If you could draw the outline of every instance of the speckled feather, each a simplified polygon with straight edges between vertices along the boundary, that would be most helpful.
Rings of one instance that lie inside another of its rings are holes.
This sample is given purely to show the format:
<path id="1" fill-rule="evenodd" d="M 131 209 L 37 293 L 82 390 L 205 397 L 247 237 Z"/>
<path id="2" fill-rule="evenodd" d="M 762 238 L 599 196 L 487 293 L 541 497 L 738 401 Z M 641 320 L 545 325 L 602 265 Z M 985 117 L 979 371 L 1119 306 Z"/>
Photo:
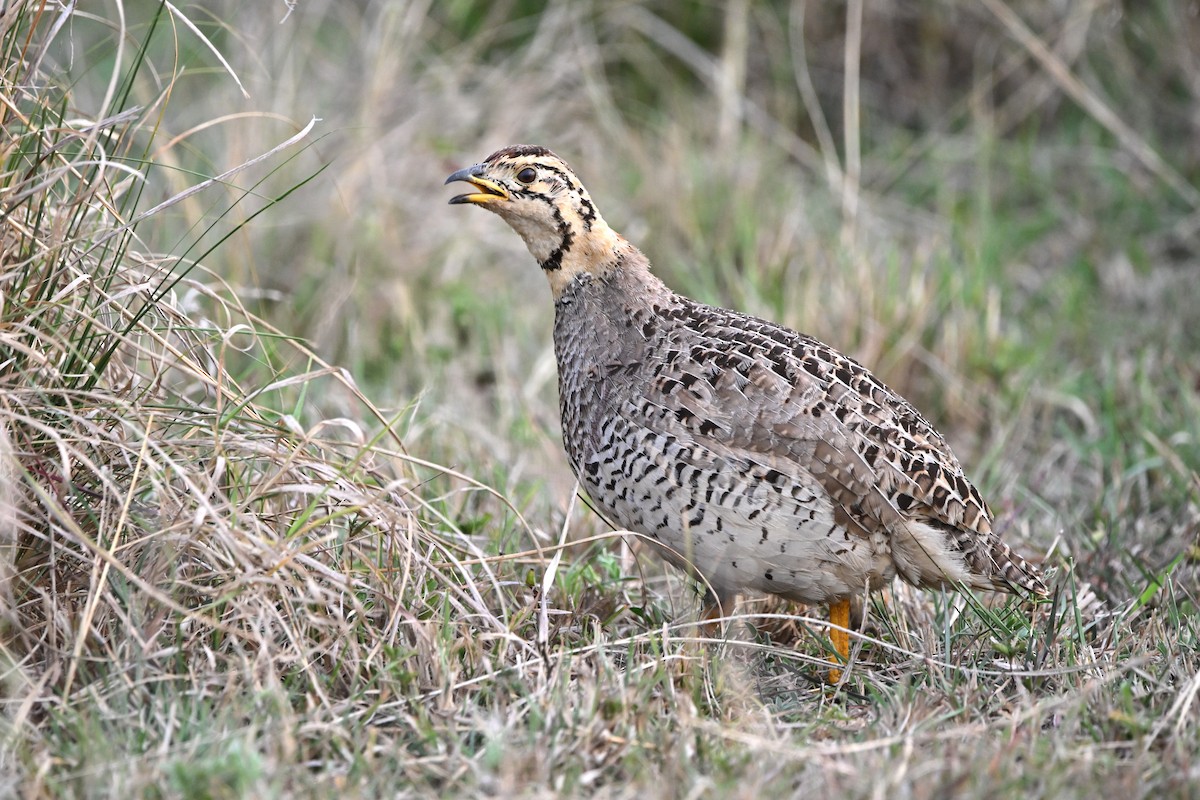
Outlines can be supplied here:
<path id="1" fill-rule="evenodd" d="M 618 526 L 653 537 L 669 561 L 704 576 L 723 604 L 740 591 L 762 591 L 809 603 L 832 602 L 885 584 L 897 574 L 920 587 L 962 583 L 974 588 L 1047 593 L 1038 569 L 1013 552 L 992 529 L 992 514 L 944 440 L 912 405 L 852 359 L 813 338 L 745 314 L 700 304 L 672 292 L 651 273 L 645 255 L 608 228 L 568 165 L 542 147 L 513 146 L 450 178 L 488 184 L 507 197 L 478 203 L 501 215 L 520 233 L 547 274 L 555 297 L 555 340 L 564 444 L 571 466 L 599 510 Z M 530 167 L 537 179 L 527 184 L 515 177 Z"/>

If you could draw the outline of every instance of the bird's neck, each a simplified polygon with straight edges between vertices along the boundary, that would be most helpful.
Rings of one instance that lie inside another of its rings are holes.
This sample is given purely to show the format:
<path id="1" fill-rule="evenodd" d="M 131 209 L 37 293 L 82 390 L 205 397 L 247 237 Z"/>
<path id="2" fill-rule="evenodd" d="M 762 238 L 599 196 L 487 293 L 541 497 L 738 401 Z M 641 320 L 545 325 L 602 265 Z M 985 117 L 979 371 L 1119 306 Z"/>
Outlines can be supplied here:
<path id="1" fill-rule="evenodd" d="M 590 279 L 606 283 L 618 278 L 630 278 L 636 281 L 643 275 L 651 281 L 657 281 L 650 275 L 648 261 L 635 247 L 605 224 L 601 219 L 587 231 L 574 235 L 555 263 L 542 263 L 543 271 L 546 276 L 556 303 L 580 283 Z"/>

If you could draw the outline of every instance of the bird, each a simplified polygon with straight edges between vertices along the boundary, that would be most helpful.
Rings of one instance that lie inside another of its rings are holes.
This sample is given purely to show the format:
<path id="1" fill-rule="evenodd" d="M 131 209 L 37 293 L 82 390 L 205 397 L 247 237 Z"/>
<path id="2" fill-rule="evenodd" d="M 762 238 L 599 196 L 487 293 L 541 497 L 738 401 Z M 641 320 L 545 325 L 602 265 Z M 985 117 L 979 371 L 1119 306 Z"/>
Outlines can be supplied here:
<path id="1" fill-rule="evenodd" d="M 665 559 L 706 584 L 703 619 L 720 619 L 742 593 L 763 593 L 810 605 L 829 605 L 831 650 L 827 681 L 838 684 L 849 655 L 850 601 L 889 584 L 897 576 L 919 587 L 967 588 L 1039 596 L 1049 594 L 1040 568 L 1014 552 L 995 531 L 993 514 L 944 439 L 914 406 L 852 358 L 815 338 L 751 315 L 694 301 L 673 291 L 652 272 L 646 255 L 607 224 L 580 180 L 566 162 L 541 145 L 510 145 L 445 179 L 472 187 L 448 203 L 478 206 L 498 215 L 520 236 L 547 279 L 554 302 L 554 340 L 563 444 L 570 467 L 596 509 L 614 525 L 649 538 Z"/>

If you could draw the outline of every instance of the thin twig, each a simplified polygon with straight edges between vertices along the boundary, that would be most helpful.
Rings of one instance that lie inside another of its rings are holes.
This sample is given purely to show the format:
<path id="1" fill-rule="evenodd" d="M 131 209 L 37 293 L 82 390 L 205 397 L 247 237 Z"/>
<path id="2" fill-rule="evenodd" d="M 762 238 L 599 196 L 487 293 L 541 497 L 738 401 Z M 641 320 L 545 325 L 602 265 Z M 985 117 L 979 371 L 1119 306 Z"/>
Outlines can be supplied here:
<path id="1" fill-rule="evenodd" d="M 1089 114 L 1112 134 L 1144 166 L 1164 182 L 1193 208 L 1200 209 L 1200 192 L 1172 167 L 1134 130 L 1117 115 L 1098 95 L 1075 76 L 1061 58 L 1047 47 L 1002 0 L 981 0 L 990 12 L 1002 22 L 1016 40 L 1038 61 L 1056 83 Z"/>

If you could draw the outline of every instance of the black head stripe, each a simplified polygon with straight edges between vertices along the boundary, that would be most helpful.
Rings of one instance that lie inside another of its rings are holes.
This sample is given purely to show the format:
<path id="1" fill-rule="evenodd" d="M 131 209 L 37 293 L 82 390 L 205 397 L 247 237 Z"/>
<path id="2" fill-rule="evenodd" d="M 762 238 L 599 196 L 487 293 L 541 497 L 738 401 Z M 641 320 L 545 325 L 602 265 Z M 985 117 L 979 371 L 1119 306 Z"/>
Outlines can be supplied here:
<path id="1" fill-rule="evenodd" d="M 581 193 L 580 201 L 583 209 L 582 216 L 586 231 L 590 231 L 597 216 L 594 205 L 586 195 Z"/>
<path id="2" fill-rule="evenodd" d="M 557 158 L 551 151 L 544 147 L 533 145 L 511 145 L 497 151 L 485 159 L 485 163 L 490 163 L 507 158 L 532 157 L 550 156 Z"/>

